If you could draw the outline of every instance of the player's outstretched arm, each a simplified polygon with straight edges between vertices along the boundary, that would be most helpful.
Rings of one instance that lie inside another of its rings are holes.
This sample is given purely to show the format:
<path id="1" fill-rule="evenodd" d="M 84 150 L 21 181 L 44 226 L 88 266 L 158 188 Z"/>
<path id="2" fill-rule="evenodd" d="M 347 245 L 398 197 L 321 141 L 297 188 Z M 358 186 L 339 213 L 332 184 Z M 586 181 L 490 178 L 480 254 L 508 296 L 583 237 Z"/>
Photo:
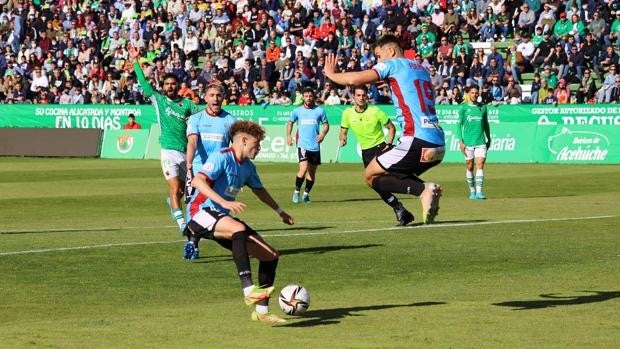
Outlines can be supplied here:
<path id="1" fill-rule="evenodd" d="M 280 207 L 270 194 L 265 188 L 261 188 L 257 189 L 252 188 L 253 193 L 264 203 L 273 209 L 282 218 L 282 222 L 289 225 L 294 225 L 294 219 Z"/>
<path id="2" fill-rule="evenodd" d="M 148 97 L 152 96 L 155 91 L 151 85 L 146 78 L 139 62 L 140 58 L 140 54 L 139 49 L 128 43 L 127 48 L 129 54 L 133 59 L 133 65 L 137 80 L 144 93 L 144 96 L 148 98 Z"/>
<path id="3" fill-rule="evenodd" d="M 352 86 L 363 85 L 376 82 L 380 80 L 379 74 L 372 69 L 360 71 L 348 72 L 342 72 L 338 73 L 336 72 L 337 60 L 336 55 L 330 54 L 326 57 L 324 69 L 324 75 L 332 81 L 338 84 L 343 85 Z"/>

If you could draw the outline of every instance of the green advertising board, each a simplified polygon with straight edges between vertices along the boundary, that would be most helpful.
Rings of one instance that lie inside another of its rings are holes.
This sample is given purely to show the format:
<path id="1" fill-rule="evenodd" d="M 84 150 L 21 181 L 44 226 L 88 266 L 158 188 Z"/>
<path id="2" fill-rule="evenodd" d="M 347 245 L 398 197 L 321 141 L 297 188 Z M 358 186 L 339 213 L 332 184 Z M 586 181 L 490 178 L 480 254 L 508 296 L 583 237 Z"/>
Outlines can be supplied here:
<path id="1" fill-rule="evenodd" d="M 492 139 L 489 161 L 496 162 L 590 163 L 620 163 L 620 145 L 616 140 L 620 139 L 620 106 L 613 104 L 575 105 L 523 105 L 488 105 Z M 6 113 L 0 119 L 0 127 L 97 128 L 108 130 L 119 130 L 126 121 L 126 115 L 133 113 L 144 128 L 150 131 L 143 157 L 158 160 L 160 151 L 158 143 L 159 129 L 153 107 L 148 105 L 6 105 L 2 107 Z M 239 118 L 258 122 L 266 128 L 267 134 L 257 161 L 297 162 L 296 149 L 287 145 L 285 125 L 294 107 L 270 106 L 264 108 L 260 106 L 225 106 L 224 109 Z M 355 139 L 350 133 L 346 147 L 338 148 L 338 138 L 341 113 L 348 105 L 325 107 L 331 129 L 322 146 L 322 162 L 361 162 L 361 152 Z M 463 162 L 459 149 L 454 129 L 458 120 L 458 105 L 438 105 L 437 112 L 442 126 L 446 132 L 446 162 Z M 378 106 L 392 117 L 395 109 L 390 105 Z"/>
<path id="2" fill-rule="evenodd" d="M 149 130 L 105 130 L 104 133 L 101 154 L 101 158 L 130 159 L 143 159 L 145 155 L 147 142 L 149 137 Z"/>

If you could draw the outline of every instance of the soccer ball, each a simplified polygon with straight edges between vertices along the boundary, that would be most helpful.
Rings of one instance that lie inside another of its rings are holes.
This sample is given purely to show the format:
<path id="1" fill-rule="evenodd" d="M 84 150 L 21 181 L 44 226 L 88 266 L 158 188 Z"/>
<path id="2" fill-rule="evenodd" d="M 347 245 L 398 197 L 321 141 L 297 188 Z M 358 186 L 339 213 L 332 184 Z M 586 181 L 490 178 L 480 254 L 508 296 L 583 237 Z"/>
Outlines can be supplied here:
<path id="1" fill-rule="evenodd" d="M 300 315 L 306 312 L 310 304 L 310 297 L 308 292 L 306 288 L 300 285 L 290 284 L 282 289 L 279 295 L 279 304 L 283 312 L 289 315 Z"/>

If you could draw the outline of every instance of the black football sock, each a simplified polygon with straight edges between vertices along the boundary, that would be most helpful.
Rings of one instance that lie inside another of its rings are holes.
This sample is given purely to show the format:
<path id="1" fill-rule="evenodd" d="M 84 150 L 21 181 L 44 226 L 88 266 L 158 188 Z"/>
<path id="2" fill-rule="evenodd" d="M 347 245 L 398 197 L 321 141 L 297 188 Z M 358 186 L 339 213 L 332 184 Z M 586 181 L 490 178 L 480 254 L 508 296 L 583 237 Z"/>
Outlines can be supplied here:
<path id="1" fill-rule="evenodd" d="M 269 287 L 273 286 L 275 278 L 277 265 L 279 260 L 277 259 L 270 261 L 261 261 L 259 264 L 259 274 L 258 278 L 260 287 Z M 258 302 L 259 305 L 268 305 L 268 299 L 263 301 Z"/>
<path id="2" fill-rule="evenodd" d="M 398 207 L 400 202 L 399 201 L 394 195 L 388 192 L 380 192 L 375 190 L 384 202 L 390 206 L 390 207 L 394 208 Z"/>
<path id="3" fill-rule="evenodd" d="M 295 185 L 295 189 L 296 191 L 300 191 L 303 184 L 305 178 L 303 177 L 296 177 Z"/>
<path id="4" fill-rule="evenodd" d="M 250 265 L 249 256 L 247 249 L 247 241 L 248 235 L 246 231 L 239 232 L 233 233 L 232 238 L 232 252 L 233 258 L 237 268 L 239 277 L 241 282 L 242 288 L 245 288 L 253 285 Z"/>
<path id="5" fill-rule="evenodd" d="M 305 191 L 305 193 L 309 193 L 311 190 L 314 184 L 314 180 L 310 181 L 312 180 L 306 180 Z"/>
<path id="6" fill-rule="evenodd" d="M 373 189 L 379 192 L 384 192 L 408 194 L 420 196 L 424 189 L 424 183 L 418 178 L 414 176 L 408 176 L 404 178 L 399 178 L 393 175 L 384 175 L 375 179 L 372 184 Z"/>

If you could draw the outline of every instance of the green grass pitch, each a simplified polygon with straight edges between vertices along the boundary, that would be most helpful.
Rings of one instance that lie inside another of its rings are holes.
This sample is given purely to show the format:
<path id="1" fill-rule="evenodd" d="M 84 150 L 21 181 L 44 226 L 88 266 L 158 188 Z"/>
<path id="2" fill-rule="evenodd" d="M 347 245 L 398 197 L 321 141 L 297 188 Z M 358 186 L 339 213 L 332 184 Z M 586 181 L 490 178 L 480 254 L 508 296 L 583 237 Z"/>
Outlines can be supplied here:
<path id="1" fill-rule="evenodd" d="M 88 159 L 0 158 L 0 348 L 519 348 L 620 348 L 620 166 L 580 166 L 524 164 L 487 164 L 485 201 L 469 201 L 462 164 L 442 164 L 422 177 L 441 183 L 445 189 L 437 225 L 396 227 L 393 213 L 362 181 L 360 164 L 326 164 L 320 167 L 310 205 L 295 205 L 290 202 L 296 164 L 257 164 L 264 183 L 283 208 L 295 216 L 296 223 L 292 228 L 281 223 L 275 213 L 255 199 L 248 189 L 238 198 L 248 204 L 247 212 L 240 216 L 282 252 L 275 285 L 279 289 L 289 283 L 300 283 L 308 288 L 313 302 L 304 317 L 289 317 L 286 325 L 272 326 L 250 321 L 251 308 L 244 306 L 235 267 L 228 252 L 212 242 L 201 243 L 202 258 L 192 263 L 181 259 L 183 242 L 165 204 L 165 186 L 157 161 L 132 161 Z M 418 198 L 405 197 L 402 202 L 419 218 L 421 214 Z M 280 314 L 275 298 L 270 307 Z"/>

